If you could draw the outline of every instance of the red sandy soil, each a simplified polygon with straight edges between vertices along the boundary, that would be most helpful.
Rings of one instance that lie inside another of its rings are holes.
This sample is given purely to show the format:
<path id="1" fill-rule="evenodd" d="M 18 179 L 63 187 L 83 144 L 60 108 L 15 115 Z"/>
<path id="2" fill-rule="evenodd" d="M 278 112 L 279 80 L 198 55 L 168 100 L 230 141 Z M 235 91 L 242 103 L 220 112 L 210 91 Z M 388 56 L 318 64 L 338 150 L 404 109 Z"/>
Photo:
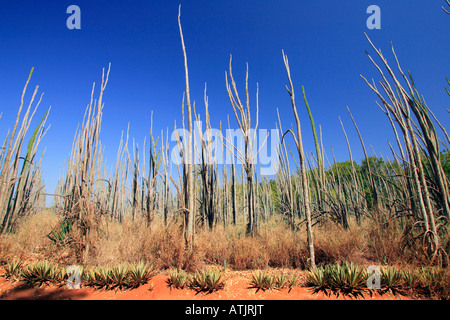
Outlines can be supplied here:
<path id="1" fill-rule="evenodd" d="M 65 286 L 61 287 L 53 286 L 29 287 L 25 286 L 18 282 L 14 283 L 0 276 L 0 300 L 349 300 L 352 298 L 340 296 L 338 299 L 333 294 L 329 297 L 322 293 L 316 294 L 312 294 L 308 288 L 302 287 L 294 287 L 289 293 L 289 289 L 260 291 L 249 287 L 251 272 L 231 272 L 225 273 L 225 289 L 210 294 L 200 293 L 187 289 L 171 289 L 166 285 L 167 275 L 163 273 L 156 275 L 150 280 L 148 284 L 140 286 L 139 288 L 131 290 L 116 291 L 112 290 L 98 290 L 84 286 L 80 289 L 69 289 Z M 375 295 L 371 297 L 368 295 L 363 298 L 369 300 L 412 300 L 408 297 L 387 295 Z"/>

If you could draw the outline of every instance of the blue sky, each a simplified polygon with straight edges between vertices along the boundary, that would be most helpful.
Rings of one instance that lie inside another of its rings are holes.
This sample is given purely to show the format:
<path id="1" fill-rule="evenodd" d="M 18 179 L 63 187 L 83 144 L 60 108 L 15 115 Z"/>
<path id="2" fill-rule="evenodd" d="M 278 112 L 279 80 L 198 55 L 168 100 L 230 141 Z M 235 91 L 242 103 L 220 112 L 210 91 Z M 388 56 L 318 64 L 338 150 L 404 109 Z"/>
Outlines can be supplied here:
<path id="1" fill-rule="evenodd" d="M 378 155 L 391 156 L 387 142 L 394 140 L 389 123 L 375 103 L 376 97 L 359 75 L 379 79 L 377 72 L 363 51 L 373 52 L 364 36 L 364 31 L 391 61 L 390 46 L 391 40 L 404 70 L 411 70 L 418 89 L 444 126 L 448 126 L 450 100 L 445 91 L 446 77 L 450 76 L 449 16 L 440 8 L 446 1 L 389 1 L 385 0 L 249 1 L 242 0 L 214 1 L 91 1 L 68 1 L 4 1 L 0 8 L 0 110 L 3 114 L 0 124 L 0 132 L 3 137 L 12 125 L 20 100 L 20 95 L 31 67 L 35 67 L 30 88 L 39 85 L 44 97 L 35 121 L 36 125 L 47 108 L 52 107 L 48 122 L 52 125 L 40 148 L 46 150 L 43 162 L 43 171 L 48 193 L 56 187 L 59 166 L 67 162 L 74 134 L 90 98 L 92 83 L 100 84 L 102 70 L 111 62 L 110 79 L 104 97 L 105 104 L 101 138 L 108 164 L 113 164 L 122 131 L 130 124 L 130 134 L 141 146 L 145 136 L 149 137 L 150 115 L 154 113 L 154 133 L 173 129 L 174 121 L 181 124 L 181 105 L 184 89 L 184 68 L 177 21 L 178 5 L 182 3 L 182 23 L 188 58 L 192 101 L 196 101 L 197 110 L 204 118 L 203 91 L 207 82 L 212 125 L 216 128 L 230 116 L 232 127 L 237 128 L 225 87 L 225 72 L 228 68 L 229 58 L 233 54 L 233 71 L 239 87 L 243 91 L 246 61 L 249 65 L 249 85 L 252 107 L 255 101 L 256 83 L 259 84 L 260 128 L 275 129 L 278 107 L 284 128 L 289 127 L 293 121 L 291 105 L 285 87 L 287 80 L 282 58 L 282 49 L 288 54 L 302 125 L 305 152 L 314 152 L 311 129 L 301 96 L 301 85 L 305 86 L 306 92 L 317 126 L 322 125 L 325 150 L 331 161 L 333 147 L 337 161 L 348 160 L 347 148 L 338 117 L 342 118 L 350 139 L 355 159 L 360 160 L 364 156 L 345 106 L 350 108 L 360 129 L 367 147 L 372 146 Z M 68 30 L 66 8 L 73 3 L 81 8 L 81 30 Z M 381 30 L 369 30 L 366 25 L 368 6 L 373 4 L 381 7 Z"/>

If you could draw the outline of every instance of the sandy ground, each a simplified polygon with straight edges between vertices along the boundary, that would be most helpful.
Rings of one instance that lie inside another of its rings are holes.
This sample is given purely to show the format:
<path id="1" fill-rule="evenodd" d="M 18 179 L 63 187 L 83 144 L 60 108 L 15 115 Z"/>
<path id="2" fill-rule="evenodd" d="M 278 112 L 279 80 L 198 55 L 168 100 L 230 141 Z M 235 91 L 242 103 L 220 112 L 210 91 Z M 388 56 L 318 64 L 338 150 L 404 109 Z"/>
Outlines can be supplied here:
<path id="1" fill-rule="evenodd" d="M 196 292 L 188 289 L 172 289 L 167 286 L 166 281 L 168 277 L 164 274 L 160 274 L 153 277 L 147 284 L 143 285 L 136 289 L 119 291 L 109 290 L 98 290 L 84 286 L 80 289 L 69 289 L 65 286 L 61 287 L 53 286 L 29 287 L 25 286 L 19 282 L 12 282 L 0 276 L 0 300 L 337 300 L 351 300 L 351 297 L 342 297 L 336 298 L 333 294 L 329 297 L 322 293 L 316 294 L 312 294 L 308 288 L 302 287 L 294 287 L 289 293 L 289 289 L 260 291 L 249 287 L 251 272 L 231 272 L 225 273 L 225 289 L 209 294 Z M 375 295 L 371 297 L 368 295 L 363 298 L 369 300 L 412 300 L 408 297 L 387 295 Z"/>

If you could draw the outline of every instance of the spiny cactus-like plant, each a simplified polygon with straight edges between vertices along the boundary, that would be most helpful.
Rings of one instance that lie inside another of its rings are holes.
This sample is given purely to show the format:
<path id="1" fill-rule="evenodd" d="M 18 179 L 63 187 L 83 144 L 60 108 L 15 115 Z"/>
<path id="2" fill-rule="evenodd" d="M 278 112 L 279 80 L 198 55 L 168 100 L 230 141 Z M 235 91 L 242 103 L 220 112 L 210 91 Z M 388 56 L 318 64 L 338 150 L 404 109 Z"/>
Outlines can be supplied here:
<path id="1" fill-rule="evenodd" d="M 15 259 L 7 263 L 4 268 L 5 268 L 5 273 L 3 276 L 7 279 L 18 280 L 20 276 L 22 271 L 21 271 L 23 264 L 20 258 L 19 259 Z"/>
<path id="2" fill-rule="evenodd" d="M 330 285 L 329 278 L 331 274 L 329 266 L 325 267 L 319 267 L 313 268 L 308 272 L 306 280 L 306 286 L 309 287 L 311 291 L 315 294 L 321 292 L 328 296 L 331 294 L 331 289 Z"/>
<path id="3" fill-rule="evenodd" d="M 344 277 L 345 282 L 344 286 L 338 287 L 338 297 L 340 291 L 342 294 L 352 296 L 356 298 L 357 296 L 363 297 L 363 293 L 368 292 L 366 293 L 371 293 L 367 287 L 367 274 L 365 269 L 361 268 L 355 264 L 352 263 L 348 264 L 343 264 L 339 277 Z"/>
<path id="4" fill-rule="evenodd" d="M 339 297 L 341 295 L 353 297 L 363 297 L 364 292 L 365 293 L 373 294 L 367 287 L 367 274 L 364 269 L 352 263 L 348 264 L 344 263 L 341 265 L 339 264 L 316 268 L 310 270 L 307 277 L 307 287 L 311 287 L 312 292 L 315 293 L 322 292 L 328 296 L 332 293 Z"/>
<path id="5" fill-rule="evenodd" d="M 405 284 L 404 277 L 405 273 L 402 273 L 398 270 L 392 267 L 381 268 L 381 287 L 380 294 L 384 294 L 388 293 L 406 295 L 405 288 Z M 414 281 L 411 278 L 410 281 Z"/>
<path id="6" fill-rule="evenodd" d="M 266 291 L 264 290 L 272 289 L 274 285 L 275 281 L 273 275 L 269 274 L 264 270 L 256 270 L 252 275 L 252 279 L 250 284 L 250 288 L 255 288 L 257 289 L 255 293 L 261 290 Z"/>
<path id="7" fill-rule="evenodd" d="M 277 289 L 282 289 L 286 287 L 288 279 L 287 278 L 286 274 L 282 272 L 281 272 L 274 274 L 274 288 Z"/>
<path id="8" fill-rule="evenodd" d="M 107 274 L 108 280 L 108 287 L 111 289 L 123 289 L 127 287 L 128 266 L 124 264 L 119 264 L 107 269 L 108 270 Z"/>
<path id="9" fill-rule="evenodd" d="M 110 268 L 106 267 L 104 268 L 97 268 L 91 269 L 86 272 L 84 277 L 83 277 L 85 281 L 87 286 L 90 286 L 98 289 L 107 288 L 109 287 L 109 283 L 111 283 L 111 280 L 109 278 L 109 272 Z"/>
<path id="10" fill-rule="evenodd" d="M 144 262 L 140 262 L 133 264 L 120 264 L 99 268 L 91 269 L 83 274 L 83 278 L 87 285 L 97 288 L 103 288 L 107 290 L 117 289 L 115 290 L 133 289 L 147 283 L 153 275 L 153 265 L 150 265 Z"/>
<path id="11" fill-rule="evenodd" d="M 36 160 L 38 147 L 46 132 L 45 125 L 48 114 L 48 110 L 44 115 L 29 139 L 25 157 L 23 157 L 23 150 L 26 145 L 25 139 L 28 135 L 29 130 L 34 116 L 42 100 L 42 95 L 37 96 L 39 86 L 36 86 L 27 107 L 24 99 L 34 68 L 32 68 L 30 72 L 22 93 L 20 104 L 13 127 L 7 134 L 0 149 L 0 234 L 4 234 L 12 231 L 17 225 L 19 218 L 35 213 L 40 209 L 40 202 L 43 198 L 40 193 L 39 188 L 42 182 L 40 174 L 40 161 Z"/>
<path id="12" fill-rule="evenodd" d="M 176 269 L 172 269 L 170 272 L 169 277 L 166 281 L 167 285 L 171 288 L 182 289 L 186 286 L 188 278 L 187 273 L 183 270 Z"/>
<path id="13" fill-rule="evenodd" d="M 289 289 L 288 292 L 289 294 L 293 288 L 299 284 L 299 280 L 297 276 L 293 274 L 289 276 L 287 280 L 287 285 Z"/>
<path id="14" fill-rule="evenodd" d="M 191 277 L 188 284 L 190 288 L 198 292 L 202 292 L 209 293 L 223 289 L 225 284 L 222 279 L 223 273 L 219 270 L 211 270 L 207 269 L 207 270 L 196 271 Z"/>
<path id="15" fill-rule="evenodd" d="M 44 284 L 55 283 L 59 283 L 61 280 L 60 275 L 59 268 L 58 264 L 46 260 L 42 261 L 38 261 L 30 265 L 22 270 L 21 275 L 21 279 L 28 285 L 36 285 L 40 286 Z"/>
<path id="16" fill-rule="evenodd" d="M 135 264 L 131 264 L 129 267 L 127 278 L 127 286 L 131 288 L 136 288 L 140 286 L 141 285 L 145 284 L 150 280 L 153 275 L 154 271 L 154 266 L 141 261 Z"/>
<path id="17" fill-rule="evenodd" d="M 404 270 L 402 274 L 403 279 L 405 287 L 408 289 L 412 290 L 413 289 L 417 286 L 418 282 L 418 275 L 416 271 L 414 270 Z"/>

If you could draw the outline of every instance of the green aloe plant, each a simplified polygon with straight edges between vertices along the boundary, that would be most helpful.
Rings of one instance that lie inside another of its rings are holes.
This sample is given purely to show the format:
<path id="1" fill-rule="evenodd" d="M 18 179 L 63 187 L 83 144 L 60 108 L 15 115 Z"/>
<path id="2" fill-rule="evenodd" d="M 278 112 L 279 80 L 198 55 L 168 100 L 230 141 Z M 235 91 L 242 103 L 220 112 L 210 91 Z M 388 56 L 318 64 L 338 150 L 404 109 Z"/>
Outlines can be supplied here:
<path id="1" fill-rule="evenodd" d="M 272 289 L 275 283 L 275 279 L 274 279 L 273 275 L 268 274 L 265 270 L 256 270 L 252 275 L 252 279 L 250 284 L 250 288 L 255 288 L 257 289 L 255 293 L 261 290 L 266 291 L 264 290 Z"/>
<path id="2" fill-rule="evenodd" d="M 98 289 L 107 288 L 109 288 L 109 283 L 110 285 L 111 281 L 109 278 L 110 267 L 105 267 L 103 268 L 97 268 L 91 269 L 86 272 L 85 271 L 85 276 L 83 277 L 86 282 L 87 285 Z"/>
<path id="3" fill-rule="evenodd" d="M 442 299 L 448 299 L 450 295 L 448 284 L 448 280 L 445 276 L 445 269 L 440 268 L 436 267 L 422 267 L 418 273 L 418 282 L 414 290 L 419 294 L 428 297 L 438 297 Z"/>
<path id="4" fill-rule="evenodd" d="M 287 283 L 287 277 L 285 273 L 281 272 L 274 275 L 274 287 L 277 289 L 282 289 L 286 287 Z"/>
<path id="5" fill-rule="evenodd" d="M 339 297 L 339 293 L 357 298 L 358 296 L 363 297 L 363 292 L 372 293 L 367 288 L 367 275 L 364 269 L 359 267 L 355 264 L 352 263 L 348 264 L 344 263 L 340 270 L 340 277 L 343 277 L 345 283 L 336 289 L 337 294 Z"/>
<path id="6" fill-rule="evenodd" d="M 207 272 L 208 278 L 207 278 L 209 289 L 209 290 L 216 291 L 223 289 L 225 285 L 225 283 L 223 279 L 223 272 L 219 270 L 210 270 L 208 271 Z"/>
<path id="7" fill-rule="evenodd" d="M 406 295 L 405 291 L 404 272 L 403 274 L 398 270 L 392 267 L 381 268 L 381 287 L 380 294 L 384 294 L 388 293 Z"/>
<path id="8" fill-rule="evenodd" d="M 62 223 L 59 231 L 57 231 L 52 228 L 51 227 L 51 231 L 47 236 L 50 240 L 59 245 L 61 244 L 65 244 L 67 242 L 73 223 L 74 222 L 70 220 L 66 220 L 62 222 Z"/>
<path id="9" fill-rule="evenodd" d="M 44 284 L 57 283 L 61 280 L 59 276 L 59 270 L 58 264 L 45 260 L 43 261 L 38 261 L 30 265 L 22 270 L 21 277 L 24 282 L 28 285 L 36 285 L 40 286 Z"/>
<path id="10" fill-rule="evenodd" d="M 307 276 L 307 287 L 311 287 L 312 293 L 317 293 L 322 292 L 328 296 L 332 293 L 339 297 L 341 295 L 353 297 L 363 297 L 364 292 L 371 294 L 373 293 L 367 289 L 367 274 L 364 269 L 359 267 L 355 264 L 351 263 L 350 264 L 344 263 L 343 264 L 329 265 L 324 267 L 314 268 L 310 270 Z"/>
<path id="11" fill-rule="evenodd" d="M 322 267 L 311 268 L 307 275 L 306 282 L 306 286 L 309 287 L 311 291 L 315 294 L 321 292 L 328 296 L 331 294 L 331 288 L 329 279 L 331 274 L 331 268 L 328 266 L 324 267 L 320 266 Z"/>
<path id="12" fill-rule="evenodd" d="M 182 289 L 186 286 L 187 282 L 187 273 L 183 270 L 176 269 L 172 269 L 169 274 L 169 278 L 166 281 L 167 285 L 171 288 Z"/>
<path id="13" fill-rule="evenodd" d="M 10 279 L 15 280 L 19 279 L 22 271 L 21 271 L 23 264 L 20 258 L 19 259 L 15 259 L 9 262 L 5 265 L 5 274 L 3 275 L 6 279 Z"/>
<path id="14" fill-rule="evenodd" d="M 153 269 L 154 269 L 153 265 L 150 265 L 144 262 L 141 261 L 137 263 L 131 265 L 130 264 L 126 283 L 128 287 L 132 288 L 136 288 L 140 286 L 141 285 L 145 284 L 149 281 L 153 274 Z"/>
<path id="15" fill-rule="evenodd" d="M 76 277 L 79 276 L 82 283 L 83 281 L 87 282 L 88 276 L 88 275 L 84 267 L 80 266 L 76 266 L 78 267 L 75 269 L 71 267 L 63 268 L 61 268 L 59 274 L 58 272 L 58 277 L 60 281 L 60 283 L 68 284 L 70 283 L 74 285 L 76 283 Z M 72 278 L 73 275 L 75 278 Z"/>
<path id="16" fill-rule="evenodd" d="M 114 266 L 107 269 L 107 284 L 109 289 L 123 289 L 127 287 L 128 266 L 124 264 L 119 264 Z"/>
<path id="17" fill-rule="evenodd" d="M 418 275 L 416 271 L 414 270 L 404 270 L 402 274 L 403 279 L 405 287 L 410 290 L 414 290 L 417 286 L 419 282 L 418 279 Z"/>
<path id="18" fill-rule="evenodd" d="M 298 277 L 293 274 L 287 279 L 287 283 L 288 289 L 289 287 L 288 293 L 290 293 L 293 288 L 299 284 L 299 280 Z"/>
<path id="19" fill-rule="evenodd" d="M 196 293 L 202 292 L 211 293 L 223 289 L 225 284 L 222 279 L 223 273 L 219 270 L 201 270 L 194 273 L 189 281 L 189 287 L 198 292 Z"/>

